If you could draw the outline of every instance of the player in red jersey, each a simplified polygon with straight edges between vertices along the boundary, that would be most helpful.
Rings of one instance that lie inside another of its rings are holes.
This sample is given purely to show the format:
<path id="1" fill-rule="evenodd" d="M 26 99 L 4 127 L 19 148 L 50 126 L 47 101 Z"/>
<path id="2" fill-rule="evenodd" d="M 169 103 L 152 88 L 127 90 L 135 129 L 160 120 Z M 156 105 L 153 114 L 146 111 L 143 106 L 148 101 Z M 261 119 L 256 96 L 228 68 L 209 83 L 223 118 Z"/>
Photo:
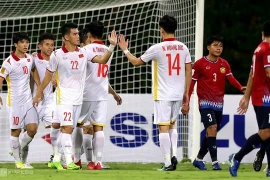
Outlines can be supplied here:
<path id="1" fill-rule="evenodd" d="M 222 37 L 214 36 L 210 36 L 207 41 L 207 47 L 209 54 L 196 61 L 193 66 L 193 72 L 192 81 L 189 93 L 191 95 L 195 84 L 197 81 L 197 93 L 199 101 L 199 107 L 201 118 L 207 133 L 203 140 L 197 158 L 193 162 L 194 166 L 201 170 L 207 170 L 204 164 L 203 159 L 209 150 L 212 161 L 212 166 L 213 170 L 221 170 L 217 159 L 217 155 L 216 136 L 220 126 L 222 118 L 223 104 L 223 98 L 224 98 L 226 79 L 232 86 L 240 91 L 244 91 L 245 89 L 234 77 L 231 71 L 230 66 L 226 60 L 220 57 L 223 50 L 223 41 Z"/>
<path id="2" fill-rule="evenodd" d="M 252 97 L 252 103 L 254 108 L 259 129 L 259 131 L 248 138 L 244 146 L 237 153 L 230 155 L 229 159 L 230 165 L 229 170 L 232 176 L 237 176 L 237 172 L 241 161 L 245 155 L 252 151 L 255 147 L 261 143 L 265 145 L 268 163 L 269 168 L 270 158 L 270 145 L 269 141 L 270 137 L 270 124 L 269 120 L 270 108 L 270 49 L 270 21 L 266 21 L 263 27 L 262 36 L 263 42 L 261 42 L 254 52 L 253 58 L 246 91 L 244 95 L 239 104 L 238 110 L 239 114 L 243 114 L 247 112 L 250 96 Z M 268 168 L 265 176 L 270 177 L 270 169 Z"/>

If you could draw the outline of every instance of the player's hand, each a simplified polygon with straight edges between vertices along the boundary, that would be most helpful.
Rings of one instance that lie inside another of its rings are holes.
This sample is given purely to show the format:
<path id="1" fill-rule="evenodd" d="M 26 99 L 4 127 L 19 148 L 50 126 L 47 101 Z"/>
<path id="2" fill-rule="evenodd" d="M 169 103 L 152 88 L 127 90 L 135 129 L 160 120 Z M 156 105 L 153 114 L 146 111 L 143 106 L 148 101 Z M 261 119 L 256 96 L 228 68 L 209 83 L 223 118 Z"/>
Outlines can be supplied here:
<path id="1" fill-rule="evenodd" d="M 55 79 L 53 78 L 51 81 L 53 86 L 56 88 L 57 87 L 57 83 Z"/>
<path id="2" fill-rule="evenodd" d="M 186 115 L 190 112 L 189 111 L 190 108 L 188 104 L 183 104 L 181 110 L 182 114 Z"/>
<path id="3" fill-rule="evenodd" d="M 241 92 L 244 93 L 245 93 L 246 89 L 246 86 L 244 86 L 241 88 Z"/>
<path id="4" fill-rule="evenodd" d="M 33 99 L 33 102 L 32 103 L 34 107 L 38 106 L 39 102 L 42 101 L 43 97 L 43 92 L 40 94 L 37 93 Z"/>
<path id="5" fill-rule="evenodd" d="M 117 93 L 114 95 L 113 96 L 117 103 L 117 105 L 121 105 L 122 103 L 122 99 Z"/>
<path id="6" fill-rule="evenodd" d="M 245 98 L 245 96 L 243 96 L 239 103 L 239 106 L 237 110 L 238 114 L 242 115 L 246 113 L 248 108 L 249 103 L 249 99 Z"/>
<path id="7" fill-rule="evenodd" d="M 116 46 L 117 44 L 117 35 L 115 30 L 114 29 L 111 33 L 111 34 L 108 35 L 108 39 L 111 45 L 112 45 Z"/>
<path id="8" fill-rule="evenodd" d="M 122 34 L 119 35 L 119 40 L 118 44 L 120 48 L 124 51 L 125 50 L 127 50 L 128 46 L 128 40 L 125 40 L 125 36 Z"/>
<path id="9" fill-rule="evenodd" d="M 38 52 L 37 54 L 37 52 L 33 52 L 32 55 L 33 57 L 37 57 Z"/>

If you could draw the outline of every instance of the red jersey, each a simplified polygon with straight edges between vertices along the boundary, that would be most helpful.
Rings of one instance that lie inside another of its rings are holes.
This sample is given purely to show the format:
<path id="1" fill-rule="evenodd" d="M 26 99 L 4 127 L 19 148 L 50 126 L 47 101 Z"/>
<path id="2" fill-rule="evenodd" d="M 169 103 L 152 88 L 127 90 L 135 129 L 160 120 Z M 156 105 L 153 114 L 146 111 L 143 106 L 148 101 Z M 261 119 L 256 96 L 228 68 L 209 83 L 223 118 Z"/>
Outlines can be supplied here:
<path id="1" fill-rule="evenodd" d="M 266 42 L 263 42 L 259 44 L 259 45 L 256 49 L 253 56 L 253 61 L 252 65 L 253 73 L 253 77 L 252 94 L 251 92 L 252 100 L 252 104 L 255 106 L 270 106 L 270 80 L 266 75 L 265 68 L 270 68 L 270 44 Z"/>
<path id="2" fill-rule="evenodd" d="M 226 79 L 228 79 L 230 84 L 241 91 L 242 87 L 238 81 L 232 75 L 230 67 L 228 63 L 225 59 L 219 58 L 215 61 L 211 61 L 204 57 L 195 62 L 193 66 L 193 71 L 192 82 L 190 90 L 191 95 L 194 86 L 197 81 L 197 93 L 199 101 L 199 108 L 202 109 L 208 108 L 220 111 L 224 110 L 223 109 L 223 101 L 225 90 Z"/>

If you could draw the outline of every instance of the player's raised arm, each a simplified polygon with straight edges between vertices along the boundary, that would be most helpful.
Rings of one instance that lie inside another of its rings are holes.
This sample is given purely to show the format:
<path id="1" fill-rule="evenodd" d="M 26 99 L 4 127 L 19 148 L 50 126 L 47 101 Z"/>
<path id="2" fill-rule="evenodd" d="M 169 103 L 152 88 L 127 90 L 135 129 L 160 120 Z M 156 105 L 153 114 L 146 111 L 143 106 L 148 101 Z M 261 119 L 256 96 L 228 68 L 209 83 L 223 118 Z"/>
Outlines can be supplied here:
<path id="1" fill-rule="evenodd" d="M 114 29 L 111 33 L 111 35 L 108 35 L 108 39 L 110 43 L 110 45 L 107 52 L 102 56 L 95 56 L 92 60 L 92 62 L 103 64 L 106 64 L 109 60 L 113 52 L 115 47 L 117 44 L 117 35 L 115 30 Z"/>
<path id="2" fill-rule="evenodd" d="M 135 66 L 139 66 L 145 64 L 145 62 L 140 59 L 142 58 L 138 58 L 136 57 L 128 51 L 128 40 L 125 40 L 125 36 L 122 34 L 119 35 L 119 40 L 118 44 L 119 46 L 122 50 L 130 62 Z"/>

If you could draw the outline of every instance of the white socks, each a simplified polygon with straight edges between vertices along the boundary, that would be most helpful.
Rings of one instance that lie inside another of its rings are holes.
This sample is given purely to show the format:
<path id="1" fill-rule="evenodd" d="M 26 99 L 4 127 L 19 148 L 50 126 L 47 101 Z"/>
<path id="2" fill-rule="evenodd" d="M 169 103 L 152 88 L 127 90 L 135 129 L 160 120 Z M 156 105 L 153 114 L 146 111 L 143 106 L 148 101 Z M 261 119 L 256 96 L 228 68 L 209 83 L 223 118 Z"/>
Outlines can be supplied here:
<path id="1" fill-rule="evenodd" d="M 62 134 L 61 137 L 61 143 L 65 157 L 67 166 L 71 163 L 73 162 L 72 159 L 72 138 L 71 134 L 61 133 Z"/>
<path id="2" fill-rule="evenodd" d="M 21 139 L 21 141 L 20 146 L 21 144 L 21 149 L 23 149 L 31 142 L 33 138 L 28 135 L 27 131 L 26 131 L 22 134 Z"/>
<path id="3" fill-rule="evenodd" d="M 78 127 L 76 127 L 73 132 L 74 134 L 74 138 L 73 136 L 74 140 L 74 162 L 77 163 L 81 158 L 81 149 L 83 141 L 83 129 Z"/>
<path id="4" fill-rule="evenodd" d="M 99 162 L 101 162 L 102 158 L 103 151 L 105 138 L 104 136 L 104 132 L 102 131 L 98 131 L 94 133 L 93 145 L 94 155 L 96 159 L 95 165 Z"/>
<path id="5" fill-rule="evenodd" d="M 60 133 L 60 129 L 54 129 L 52 126 L 51 129 L 50 135 L 51 143 L 53 150 L 53 156 L 56 152 L 57 150 L 58 152 L 57 139 Z"/>
<path id="6" fill-rule="evenodd" d="M 61 161 L 61 157 L 63 153 L 63 150 L 61 142 L 62 134 L 61 132 L 60 132 L 56 141 L 56 144 L 54 148 L 54 155 L 53 162 L 59 162 Z"/>
<path id="7" fill-rule="evenodd" d="M 169 133 L 160 133 L 159 136 L 159 141 L 161 150 L 164 157 L 165 163 L 165 167 L 169 167 L 167 166 L 171 165 L 170 152 L 171 147 L 171 143 Z"/>
<path id="8" fill-rule="evenodd" d="M 92 145 L 93 135 L 87 134 L 83 134 L 83 147 L 85 154 L 87 162 L 94 161 L 93 158 L 93 147 Z"/>
<path id="9" fill-rule="evenodd" d="M 10 139 L 10 147 L 13 154 L 14 160 L 15 158 L 15 163 L 19 162 L 20 160 L 21 162 L 20 155 L 20 148 L 19 137 L 15 137 L 11 136 Z"/>
<path id="10" fill-rule="evenodd" d="M 169 132 L 171 143 L 171 149 L 172 149 L 171 153 L 172 153 L 171 157 L 175 156 L 176 158 L 177 156 L 177 141 L 178 137 L 177 130 L 175 129 L 170 129 Z"/>

